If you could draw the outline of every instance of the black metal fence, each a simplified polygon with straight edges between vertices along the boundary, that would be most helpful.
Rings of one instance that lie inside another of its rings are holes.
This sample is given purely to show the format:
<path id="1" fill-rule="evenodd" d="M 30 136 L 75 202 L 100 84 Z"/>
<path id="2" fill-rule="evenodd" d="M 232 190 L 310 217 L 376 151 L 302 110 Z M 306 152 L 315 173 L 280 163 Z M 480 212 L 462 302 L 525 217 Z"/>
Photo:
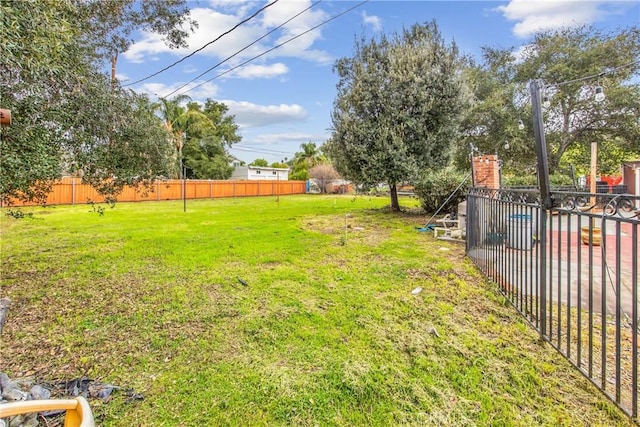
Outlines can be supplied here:
<path id="1" fill-rule="evenodd" d="M 632 417 L 638 417 L 638 397 L 639 303 L 638 299 L 639 259 L 640 197 L 611 193 L 586 193 L 557 191 L 552 193 L 553 210 L 540 209 L 539 192 L 529 189 L 513 189 L 493 190 L 474 188 L 469 191 L 467 199 L 467 253 L 484 273 L 499 286 L 501 291 L 537 330 L 543 339 L 551 344 L 625 412 Z"/>

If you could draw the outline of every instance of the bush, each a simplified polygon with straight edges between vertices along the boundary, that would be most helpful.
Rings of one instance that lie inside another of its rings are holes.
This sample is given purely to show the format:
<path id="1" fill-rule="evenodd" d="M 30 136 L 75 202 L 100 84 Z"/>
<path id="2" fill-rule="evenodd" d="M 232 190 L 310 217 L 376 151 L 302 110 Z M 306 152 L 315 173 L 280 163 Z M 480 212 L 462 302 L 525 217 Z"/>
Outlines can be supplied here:
<path id="1" fill-rule="evenodd" d="M 502 183 L 503 187 L 526 186 L 537 186 L 538 184 L 537 180 L 537 176 L 532 174 L 510 175 L 504 174 L 502 178 Z"/>
<path id="2" fill-rule="evenodd" d="M 423 208 L 427 212 L 434 212 L 442 207 L 443 212 L 447 212 L 457 211 L 457 204 L 464 200 L 470 184 L 469 177 L 465 178 L 466 174 L 454 170 L 450 168 L 446 168 L 438 171 L 429 171 L 415 186 L 415 192 Z M 455 195 L 443 206 L 442 205 L 458 187 L 460 186 Z"/>
<path id="3" fill-rule="evenodd" d="M 503 175 L 503 187 L 524 186 L 538 186 L 537 175 Z M 573 181 L 571 176 L 557 172 L 550 175 L 549 179 L 551 185 L 556 186 L 562 186 L 573 185 Z"/>

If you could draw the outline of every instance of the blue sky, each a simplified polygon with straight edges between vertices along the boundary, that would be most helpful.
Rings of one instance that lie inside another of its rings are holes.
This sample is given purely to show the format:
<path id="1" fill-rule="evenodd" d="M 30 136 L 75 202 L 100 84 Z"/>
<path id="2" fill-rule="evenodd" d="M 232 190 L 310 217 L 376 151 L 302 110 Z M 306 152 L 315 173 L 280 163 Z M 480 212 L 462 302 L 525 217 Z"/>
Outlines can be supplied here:
<path id="1" fill-rule="evenodd" d="M 337 79 L 331 68 L 336 59 L 352 55 L 354 38 L 364 34 L 368 39 L 382 33 L 390 33 L 415 24 L 435 20 L 446 40 L 456 42 L 461 52 L 478 58 L 483 46 L 520 48 L 528 43 L 532 34 L 537 31 L 581 24 L 593 24 L 602 28 L 616 29 L 640 24 L 640 1 L 570 1 L 548 0 L 476 1 L 370 1 L 273 51 L 217 78 L 218 74 L 246 61 L 360 3 L 356 1 L 322 1 L 306 12 L 217 68 L 201 77 L 197 76 L 316 2 L 309 0 L 280 0 L 260 14 L 200 52 L 157 76 L 130 86 L 136 91 L 148 93 L 152 99 L 159 96 L 165 97 L 184 84 L 194 81 L 172 95 L 186 93 L 196 102 L 210 98 L 227 104 L 240 127 L 242 142 L 230 149 L 233 155 L 248 162 L 261 157 L 273 162 L 292 157 L 302 143 L 311 141 L 320 146 L 330 135 L 330 117 Z M 191 15 L 200 26 L 190 37 L 188 49 L 169 50 L 156 34 L 136 33 L 134 45 L 118 59 L 118 77 L 123 84 L 132 83 L 161 69 L 201 47 L 266 5 L 268 1 L 222 0 L 202 0 L 190 2 Z"/>

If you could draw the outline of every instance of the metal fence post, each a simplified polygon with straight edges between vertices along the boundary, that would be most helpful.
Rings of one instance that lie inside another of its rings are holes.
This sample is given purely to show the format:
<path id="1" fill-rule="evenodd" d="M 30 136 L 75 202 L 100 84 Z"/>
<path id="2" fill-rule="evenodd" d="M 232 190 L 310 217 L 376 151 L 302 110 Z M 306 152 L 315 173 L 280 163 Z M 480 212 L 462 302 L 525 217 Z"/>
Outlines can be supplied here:
<path id="1" fill-rule="evenodd" d="M 546 309 L 547 275 L 547 240 L 546 235 L 547 215 L 547 211 L 544 207 L 540 209 L 540 220 L 539 218 L 540 236 L 539 242 L 540 248 L 539 271 L 538 273 L 539 287 L 538 291 L 540 300 L 540 339 L 544 340 L 546 328 L 546 319 L 547 313 Z"/>
<path id="2" fill-rule="evenodd" d="M 540 200 L 541 204 L 540 219 L 540 247 L 541 257 L 539 261 L 539 274 L 540 318 L 541 322 L 540 327 L 541 339 L 544 339 L 546 328 L 546 310 L 547 274 L 546 270 L 547 262 L 547 238 L 546 234 L 547 218 L 547 211 L 553 207 L 550 191 L 550 186 L 548 166 L 546 140 L 545 139 L 541 99 L 540 99 L 542 84 L 541 80 L 535 80 L 531 82 L 530 87 L 533 121 L 533 129 L 536 145 L 538 180 L 540 191 Z"/>

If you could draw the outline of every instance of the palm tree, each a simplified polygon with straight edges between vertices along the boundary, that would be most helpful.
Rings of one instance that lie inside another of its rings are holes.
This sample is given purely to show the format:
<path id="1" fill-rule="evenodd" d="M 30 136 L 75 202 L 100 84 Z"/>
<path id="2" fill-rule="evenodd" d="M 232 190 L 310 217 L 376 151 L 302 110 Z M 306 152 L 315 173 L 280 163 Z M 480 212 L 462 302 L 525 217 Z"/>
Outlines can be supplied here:
<path id="1" fill-rule="evenodd" d="M 311 142 L 306 143 L 302 143 L 300 146 L 303 152 L 297 152 L 293 160 L 294 164 L 304 164 L 304 168 L 307 170 L 316 165 L 323 162 L 324 158 L 320 151 L 317 147 L 315 143 Z"/>
<path id="2" fill-rule="evenodd" d="M 177 177 L 183 179 L 182 160 L 182 152 L 185 141 L 189 133 L 200 133 L 204 130 L 215 127 L 213 123 L 205 114 L 200 111 L 198 104 L 188 104 L 186 108 L 179 104 L 190 100 L 190 97 L 186 95 L 179 95 L 170 100 L 163 98 L 159 98 L 159 102 L 155 104 L 156 109 L 160 114 L 164 122 L 164 126 L 170 137 L 175 150 L 175 156 L 176 166 L 178 170 Z"/>
<path id="3" fill-rule="evenodd" d="M 315 143 L 311 142 L 306 143 L 302 143 L 300 146 L 301 150 L 302 148 L 301 159 L 307 163 L 308 168 L 314 166 L 317 162 L 318 151 Z"/>

